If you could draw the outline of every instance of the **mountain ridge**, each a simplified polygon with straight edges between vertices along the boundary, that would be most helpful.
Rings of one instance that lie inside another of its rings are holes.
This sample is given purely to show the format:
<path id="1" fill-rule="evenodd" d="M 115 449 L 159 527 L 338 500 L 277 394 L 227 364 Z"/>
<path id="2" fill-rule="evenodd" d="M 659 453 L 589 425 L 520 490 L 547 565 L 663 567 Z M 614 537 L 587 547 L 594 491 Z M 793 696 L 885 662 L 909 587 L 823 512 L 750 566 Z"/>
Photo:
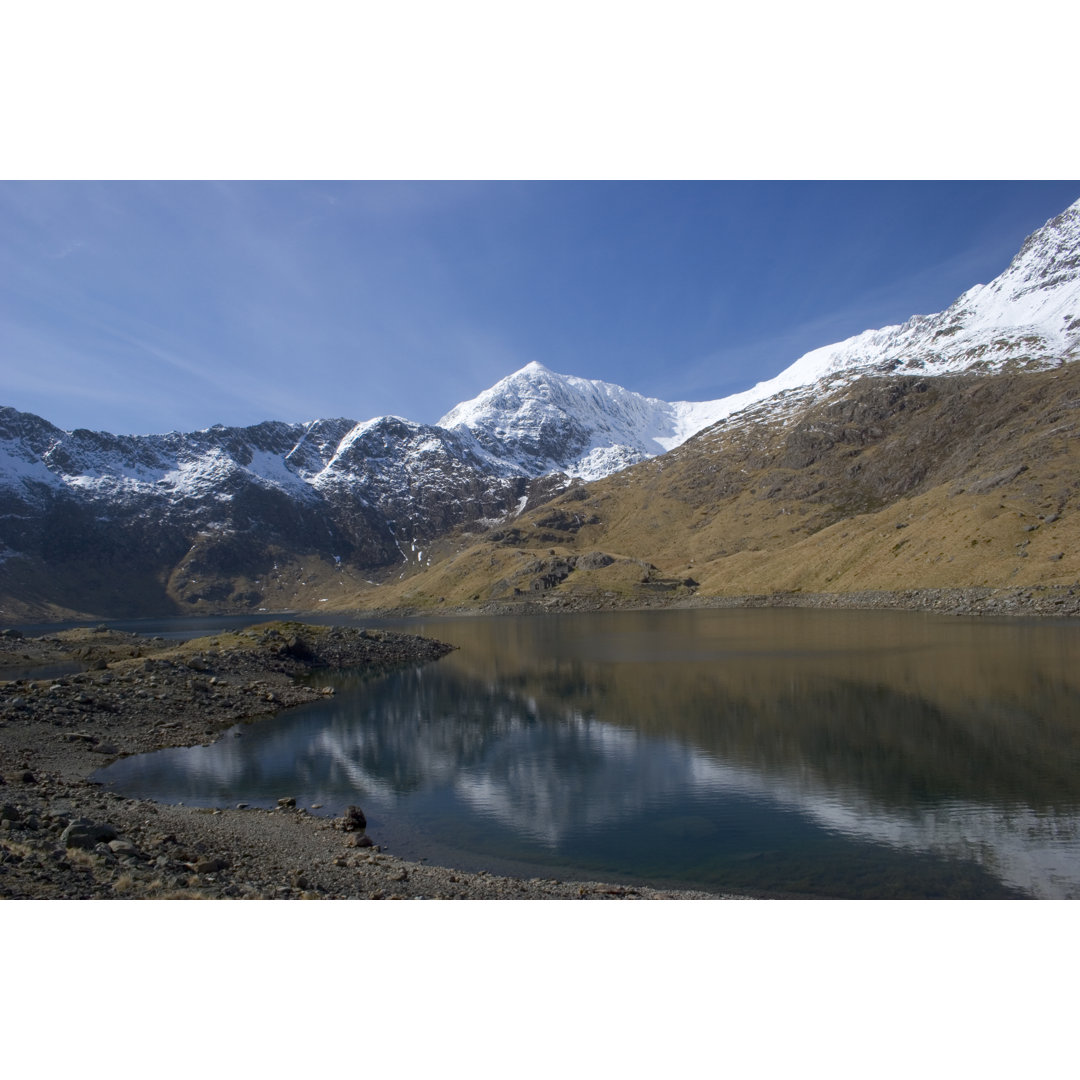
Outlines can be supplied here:
<path id="1" fill-rule="evenodd" d="M 532 362 L 428 426 L 397 417 L 319 419 L 293 425 L 282 421 L 145 436 L 62 430 L 37 416 L 0 407 L 0 593 L 11 610 L 95 611 L 122 607 L 125 575 L 138 577 L 145 607 L 199 610 L 311 603 L 313 588 L 331 604 L 362 593 L 373 577 L 382 584 L 418 573 L 451 550 L 462 532 L 527 525 L 537 507 L 574 497 L 578 480 L 607 483 L 651 464 L 679 461 L 674 452 L 728 453 L 719 444 L 779 440 L 777 425 L 793 425 L 799 436 L 775 459 L 786 468 L 810 468 L 816 454 L 855 452 L 848 429 L 823 417 L 815 434 L 801 422 L 826 398 L 843 410 L 882 412 L 872 387 L 844 406 L 845 391 L 871 381 L 992 379 L 1063 368 L 1080 355 L 1080 200 L 1030 236 L 1005 270 L 988 284 L 973 286 L 942 312 L 858 335 L 805 354 L 773 378 L 737 394 L 707 402 L 664 402 L 603 381 L 560 375 Z M 626 539 L 619 542 L 639 560 L 650 553 Z M 79 593 L 81 576 L 98 584 Z M 535 535 L 562 537 L 544 526 Z M 916 403 L 906 389 L 898 400 Z"/>

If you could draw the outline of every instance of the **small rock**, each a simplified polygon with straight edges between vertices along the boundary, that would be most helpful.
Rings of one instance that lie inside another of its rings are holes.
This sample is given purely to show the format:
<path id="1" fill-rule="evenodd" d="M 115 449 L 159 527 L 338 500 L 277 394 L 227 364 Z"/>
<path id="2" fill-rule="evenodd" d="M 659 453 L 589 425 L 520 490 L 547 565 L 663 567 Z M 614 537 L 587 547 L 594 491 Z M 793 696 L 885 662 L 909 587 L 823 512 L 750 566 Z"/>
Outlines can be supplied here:
<path id="1" fill-rule="evenodd" d="M 198 860 L 194 865 L 195 872 L 200 875 L 204 874 L 215 873 L 221 870 L 228 868 L 229 864 L 227 860 L 219 857 L 209 857 Z"/>
<path id="2" fill-rule="evenodd" d="M 19 774 L 19 780 L 25 784 L 36 784 L 37 781 L 34 775 L 30 770 L 26 769 Z"/>
<path id="3" fill-rule="evenodd" d="M 294 808 L 296 805 L 296 799 L 293 797 L 282 797 L 277 800 L 278 807 L 283 808 Z"/>
<path id="4" fill-rule="evenodd" d="M 20 822 L 22 816 L 18 808 L 10 804 L 4 804 L 0 810 L 0 821 Z"/>
<path id="5" fill-rule="evenodd" d="M 130 854 L 134 854 L 136 851 L 135 845 L 129 841 L 121 839 L 117 839 L 108 842 L 109 849 L 115 854 L 119 855 Z"/>
<path id="6" fill-rule="evenodd" d="M 346 808 L 341 820 L 343 831 L 361 831 L 365 830 L 367 825 L 366 818 L 361 808 L 351 805 Z"/>

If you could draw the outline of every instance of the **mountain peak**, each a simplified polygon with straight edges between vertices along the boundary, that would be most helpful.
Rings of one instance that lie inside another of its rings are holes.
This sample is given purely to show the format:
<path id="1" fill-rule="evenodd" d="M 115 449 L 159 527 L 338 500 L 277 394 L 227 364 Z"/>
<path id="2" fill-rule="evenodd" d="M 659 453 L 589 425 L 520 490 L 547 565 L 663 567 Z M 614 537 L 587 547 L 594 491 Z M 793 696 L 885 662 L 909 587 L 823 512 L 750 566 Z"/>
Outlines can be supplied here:
<path id="1" fill-rule="evenodd" d="M 556 374 L 540 362 L 536 361 L 531 361 L 509 377 L 522 376 L 545 375 L 552 375 Z"/>

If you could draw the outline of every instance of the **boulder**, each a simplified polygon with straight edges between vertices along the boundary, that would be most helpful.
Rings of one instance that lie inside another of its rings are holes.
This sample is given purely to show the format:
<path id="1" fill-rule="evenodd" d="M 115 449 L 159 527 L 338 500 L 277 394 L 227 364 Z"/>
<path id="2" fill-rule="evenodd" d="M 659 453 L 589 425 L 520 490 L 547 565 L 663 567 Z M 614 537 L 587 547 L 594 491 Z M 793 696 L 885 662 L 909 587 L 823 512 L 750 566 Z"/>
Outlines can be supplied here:
<path id="1" fill-rule="evenodd" d="M 116 828 L 106 823 L 95 823 L 85 818 L 78 818 L 70 823 L 61 833 L 60 840 L 67 848 L 73 848 L 93 849 L 98 843 L 107 843 L 117 837 Z"/>

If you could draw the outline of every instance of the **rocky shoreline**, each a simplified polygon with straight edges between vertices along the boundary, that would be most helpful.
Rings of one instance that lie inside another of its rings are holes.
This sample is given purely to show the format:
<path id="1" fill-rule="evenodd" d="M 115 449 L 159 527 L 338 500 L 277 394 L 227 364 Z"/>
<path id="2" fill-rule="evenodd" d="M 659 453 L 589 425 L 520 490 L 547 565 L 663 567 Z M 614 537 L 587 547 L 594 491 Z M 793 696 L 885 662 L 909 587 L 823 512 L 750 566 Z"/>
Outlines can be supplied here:
<path id="1" fill-rule="evenodd" d="M 1072 585 L 1013 587 L 973 587 L 917 588 L 901 590 L 863 590 L 839 593 L 808 593 L 778 590 L 770 593 L 723 596 L 633 596 L 623 597 L 552 594 L 541 599 L 505 600 L 472 606 L 426 609 L 399 607 L 370 613 L 382 617 L 411 617 L 422 615 L 523 615 L 620 610 L 799 608 L 842 610 L 906 610 L 960 616 L 1080 617 L 1080 582 Z"/>
<path id="2" fill-rule="evenodd" d="M 9 629 L 0 635 L 0 899 L 227 899 L 573 899 L 720 898 L 713 895 L 599 883 L 510 878 L 404 861 L 380 850 L 359 810 L 334 819 L 316 816 L 284 792 L 276 809 L 199 809 L 125 798 L 89 780 L 94 772 L 119 756 L 210 742 L 238 722 L 252 722 L 331 692 L 296 677 L 317 675 L 319 668 L 363 665 L 373 670 L 438 659 L 452 647 L 428 639 L 382 631 L 276 622 L 180 643 L 101 628 L 70 630 L 31 639 Z"/>

